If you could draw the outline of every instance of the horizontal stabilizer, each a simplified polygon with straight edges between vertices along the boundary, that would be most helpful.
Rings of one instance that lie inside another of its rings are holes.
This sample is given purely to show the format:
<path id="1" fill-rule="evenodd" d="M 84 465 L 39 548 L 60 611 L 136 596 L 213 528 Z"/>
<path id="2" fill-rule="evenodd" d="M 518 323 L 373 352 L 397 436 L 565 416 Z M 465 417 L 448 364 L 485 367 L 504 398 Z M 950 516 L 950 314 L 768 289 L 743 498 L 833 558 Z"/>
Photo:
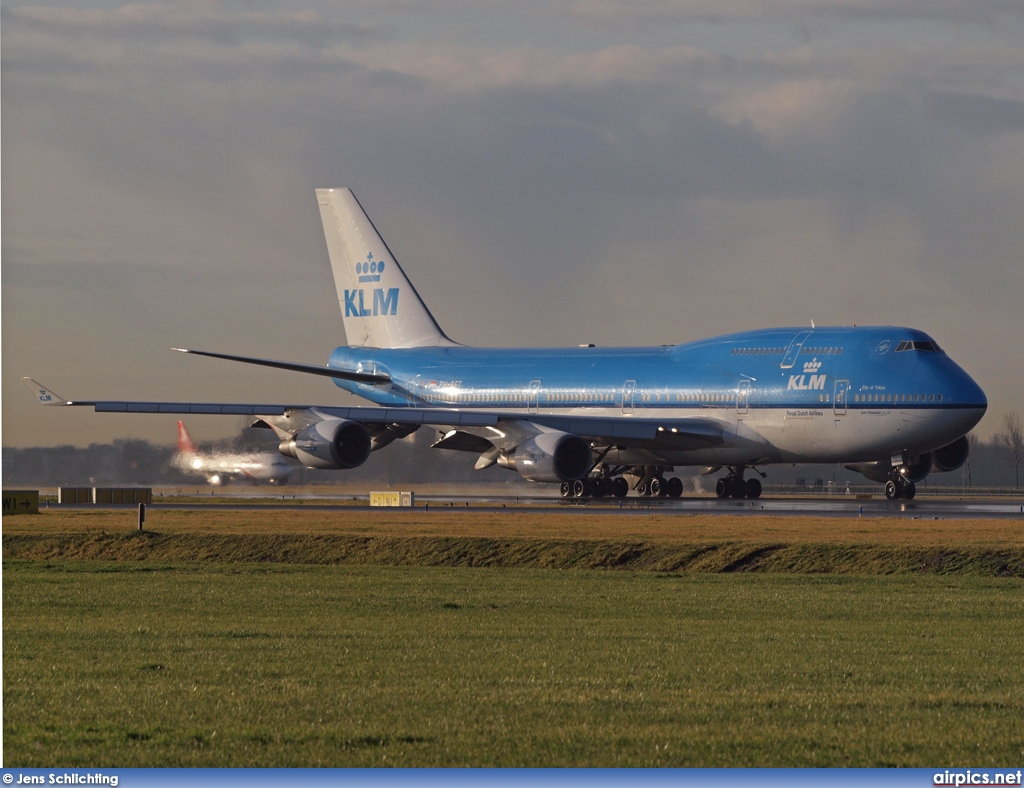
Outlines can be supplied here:
<path id="1" fill-rule="evenodd" d="M 309 365 L 298 363 L 232 355 L 180 348 L 172 348 L 179 352 L 269 367 L 351 381 L 369 384 L 388 384 L 391 380 L 389 375 L 381 373 L 374 373 L 340 369 L 327 366 Z"/>

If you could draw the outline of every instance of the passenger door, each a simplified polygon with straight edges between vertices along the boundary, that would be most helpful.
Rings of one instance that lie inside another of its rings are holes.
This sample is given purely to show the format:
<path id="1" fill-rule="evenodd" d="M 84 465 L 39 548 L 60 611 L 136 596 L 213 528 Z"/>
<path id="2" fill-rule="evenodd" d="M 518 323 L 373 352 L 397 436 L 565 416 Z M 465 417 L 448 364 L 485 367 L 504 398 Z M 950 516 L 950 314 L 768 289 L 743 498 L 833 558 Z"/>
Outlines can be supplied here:
<path id="1" fill-rule="evenodd" d="M 807 330 L 796 335 L 790 344 L 780 365 L 781 369 L 791 369 L 794 365 L 807 338 L 812 334 L 812 330 Z"/>
<path id="2" fill-rule="evenodd" d="M 845 416 L 847 413 L 847 396 L 850 384 L 848 380 L 838 380 L 835 382 L 834 395 L 834 416 Z"/>
<path id="3" fill-rule="evenodd" d="M 634 403 L 636 388 L 636 380 L 628 380 L 624 382 L 622 398 L 622 413 L 625 415 L 633 415 L 634 411 Z"/>
<path id="4" fill-rule="evenodd" d="M 744 379 L 739 382 L 737 392 L 736 407 L 738 415 L 746 415 L 748 412 L 751 383 L 749 379 Z"/>
<path id="5" fill-rule="evenodd" d="M 537 413 L 539 408 L 539 394 L 541 386 L 541 380 L 534 380 L 530 382 L 529 388 L 528 411 L 530 413 Z"/>

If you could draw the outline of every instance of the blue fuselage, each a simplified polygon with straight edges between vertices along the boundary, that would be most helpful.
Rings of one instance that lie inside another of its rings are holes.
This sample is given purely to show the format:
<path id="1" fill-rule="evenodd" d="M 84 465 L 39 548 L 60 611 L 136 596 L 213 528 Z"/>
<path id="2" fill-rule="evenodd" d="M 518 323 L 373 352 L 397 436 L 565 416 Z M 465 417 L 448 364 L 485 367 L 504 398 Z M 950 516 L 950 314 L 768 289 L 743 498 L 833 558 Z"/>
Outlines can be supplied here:
<path id="1" fill-rule="evenodd" d="M 727 425 L 739 439 L 725 447 L 703 452 L 668 453 L 653 460 L 688 464 L 749 462 L 868 461 L 899 451 L 929 451 L 962 437 L 980 420 L 988 404 L 978 385 L 922 331 L 896 327 L 770 328 L 671 346 L 628 348 L 499 349 L 463 347 L 392 349 L 341 347 L 332 352 L 330 366 L 389 373 L 393 384 L 383 387 L 336 380 L 338 386 L 378 404 L 391 406 L 494 410 L 549 414 L 570 413 L 633 418 L 708 418 Z"/>

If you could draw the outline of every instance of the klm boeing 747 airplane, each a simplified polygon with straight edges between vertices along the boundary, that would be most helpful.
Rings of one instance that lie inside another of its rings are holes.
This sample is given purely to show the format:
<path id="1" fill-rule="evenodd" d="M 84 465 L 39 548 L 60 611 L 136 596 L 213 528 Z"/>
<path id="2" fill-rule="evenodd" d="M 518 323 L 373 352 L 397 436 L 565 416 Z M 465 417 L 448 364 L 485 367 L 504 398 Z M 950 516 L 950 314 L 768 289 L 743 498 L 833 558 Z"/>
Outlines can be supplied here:
<path id="1" fill-rule="evenodd" d="M 436 448 L 469 453 L 478 470 L 496 464 L 532 481 L 559 485 L 563 497 L 681 495 L 682 481 L 666 474 L 681 466 L 701 467 L 707 474 L 726 469 L 716 486 L 718 497 L 757 498 L 761 493 L 762 468 L 773 464 L 841 463 L 884 485 L 888 498 L 913 498 L 916 484 L 932 472 L 959 468 L 969 455 L 966 435 L 982 418 L 988 403 L 980 387 L 923 331 L 898 327 L 788 327 L 745 332 L 679 345 L 625 348 L 488 349 L 463 346 L 445 336 L 350 189 L 316 190 L 348 344 L 334 350 L 326 367 L 194 350 L 183 352 L 325 376 L 342 388 L 375 404 L 371 407 L 289 404 L 248 404 L 66 400 L 26 378 L 45 404 L 86 405 L 103 412 L 252 415 L 278 434 L 282 453 L 317 469 L 349 469 L 364 464 L 370 453 L 425 426 L 437 430 Z"/>

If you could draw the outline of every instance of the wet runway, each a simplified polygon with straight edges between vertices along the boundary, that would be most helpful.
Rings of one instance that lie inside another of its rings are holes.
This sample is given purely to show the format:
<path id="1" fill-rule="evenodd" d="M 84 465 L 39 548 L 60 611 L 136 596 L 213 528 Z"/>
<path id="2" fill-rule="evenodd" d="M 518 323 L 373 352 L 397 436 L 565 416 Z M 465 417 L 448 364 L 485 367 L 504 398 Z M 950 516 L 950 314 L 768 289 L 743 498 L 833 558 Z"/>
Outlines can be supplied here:
<path id="1" fill-rule="evenodd" d="M 916 519 L 939 519 L 1020 518 L 1024 526 L 1024 502 L 1019 498 L 937 498 L 919 497 L 909 501 L 890 501 L 880 496 L 868 499 L 847 496 L 807 497 L 764 497 L 755 501 L 700 497 L 666 498 L 641 498 L 637 497 L 570 500 L 549 496 L 443 494 L 435 493 L 415 495 L 415 509 L 421 511 L 446 511 L 499 512 L 508 510 L 566 514 L 573 513 L 598 515 L 683 514 L 730 515 L 736 516 L 889 517 Z M 212 495 L 210 502 L 154 502 L 153 509 L 200 509 L 223 508 L 254 510 L 261 509 L 325 511 L 354 511 L 379 509 L 369 506 L 369 494 L 346 494 L 324 495 L 306 494 L 288 495 L 247 492 Z M 253 498 L 265 498 L 259 502 L 253 502 Z M 86 505 L 76 508 L 93 508 Z"/>
<path id="2" fill-rule="evenodd" d="M 567 500 L 549 497 L 445 496 L 431 495 L 416 497 L 417 506 L 490 508 L 497 509 L 513 505 L 539 511 L 563 512 L 577 510 L 584 512 L 614 514 L 642 513 L 736 515 L 811 516 L 850 516 L 930 518 L 981 518 L 1024 517 L 1024 504 L 1019 500 L 965 499 L 961 500 L 916 498 L 910 501 L 892 501 L 882 498 L 863 499 L 834 497 L 826 498 L 762 498 L 754 501 L 710 498 L 644 498 Z"/>

